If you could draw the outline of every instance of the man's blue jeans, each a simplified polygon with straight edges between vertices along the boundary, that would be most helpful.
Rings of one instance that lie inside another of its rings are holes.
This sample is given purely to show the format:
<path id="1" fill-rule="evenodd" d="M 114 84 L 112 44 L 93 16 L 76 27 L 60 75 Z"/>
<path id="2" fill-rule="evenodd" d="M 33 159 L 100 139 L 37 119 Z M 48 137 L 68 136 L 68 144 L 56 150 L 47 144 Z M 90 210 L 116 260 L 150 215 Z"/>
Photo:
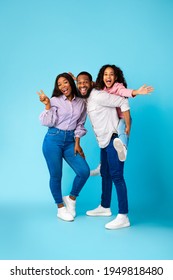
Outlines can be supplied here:
<path id="1" fill-rule="evenodd" d="M 123 214 L 127 214 L 128 212 L 128 208 L 127 191 L 123 173 L 124 167 L 124 162 L 121 162 L 118 158 L 117 152 L 113 146 L 113 140 L 119 135 L 115 134 L 111 139 L 109 144 L 106 148 L 102 148 L 101 151 L 101 168 L 102 184 L 102 188 L 101 205 L 106 208 L 109 208 L 111 203 L 112 187 L 112 182 L 113 182 L 116 188 L 118 203 L 119 213 Z"/>
<path id="2" fill-rule="evenodd" d="M 74 150 L 75 141 L 74 138 L 74 131 L 66 131 L 58 129 L 53 127 L 54 128 L 49 128 L 43 142 L 43 153 L 46 160 L 50 175 L 50 188 L 51 192 L 56 204 L 60 204 L 63 202 L 62 197 L 61 181 L 62 179 L 62 172 L 63 158 L 67 162 L 74 171 L 76 175 L 73 182 L 70 194 L 76 198 L 87 180 L 90 174 L 90 170 L 88 165 L 85 159 L 78 154 L 75 155 Z"/>

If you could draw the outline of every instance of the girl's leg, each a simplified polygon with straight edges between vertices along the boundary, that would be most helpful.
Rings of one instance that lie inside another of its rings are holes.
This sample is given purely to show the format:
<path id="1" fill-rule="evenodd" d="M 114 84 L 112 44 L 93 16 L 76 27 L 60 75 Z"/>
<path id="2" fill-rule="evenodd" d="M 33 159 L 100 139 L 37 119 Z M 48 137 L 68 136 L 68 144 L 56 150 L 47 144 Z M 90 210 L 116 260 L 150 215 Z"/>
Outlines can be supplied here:
<path id="1" fill-rule="evenodd" d="M 118 133 L 118 137 L 122 142 L 126 148 L 127 150 L 129 139 L 129 134 L 128 136 L 125 132 L 125 128 L 126 128 L 125 122 L 123 118 L 122 117 L 119 121 L 118 128 L 117 127 Z"/>
<path id="2" fill-rule="evenodd" d="M 124 161 L 126 160 L 127 152 L 127 148 L 129 140 L 129 134 L 128 136 L 125 132 L 125 127 L 126 127 L 124 119 L 120 119 L 117 130 L 118 130 L 118 138 L 115 138 L 113 143 L 114 147 L 116 150 L 118 154 L 118 157 L 120 161 Z"/>

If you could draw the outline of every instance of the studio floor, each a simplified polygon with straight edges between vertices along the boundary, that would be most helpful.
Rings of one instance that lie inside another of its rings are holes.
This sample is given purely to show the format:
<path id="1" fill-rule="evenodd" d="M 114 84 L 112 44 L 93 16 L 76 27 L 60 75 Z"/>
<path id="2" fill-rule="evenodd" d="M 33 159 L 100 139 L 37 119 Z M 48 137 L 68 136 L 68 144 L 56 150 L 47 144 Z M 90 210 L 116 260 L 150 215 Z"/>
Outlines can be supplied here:
<path id="1" fill-rule="evenodd" d="M 169 214 L 161 216 L 161 213 L 147 213 L 139 209 L 130 213 L 131 227 L 117 230 L 105 230 L 104 225 L 115 217 L 89 217 L 84 214 L 88 209 L 87 205 L 79 201 L 77 208 L 77 216 L 74 222 L 64 222 L 56 217 L 56 206 L 48 202 L 40 203 L 23 203 L 19 202 L 7 203 L 1 203 L 0 209 L 1 217 L 0 260 L 7 260 L 93 260 L 143 260 L 149 259 L 156 260 L 162 259 L 169 260 L 173 259 L 173 222 Z"/>

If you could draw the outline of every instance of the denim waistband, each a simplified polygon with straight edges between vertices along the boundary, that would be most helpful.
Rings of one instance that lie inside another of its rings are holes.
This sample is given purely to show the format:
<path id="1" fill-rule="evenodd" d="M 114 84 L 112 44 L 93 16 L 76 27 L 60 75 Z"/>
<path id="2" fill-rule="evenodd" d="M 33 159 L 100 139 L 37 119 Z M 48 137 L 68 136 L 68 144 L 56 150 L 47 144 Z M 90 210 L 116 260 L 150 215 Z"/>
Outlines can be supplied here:
<path id="1" fill-rule="evenodd" d="M 67 132 L 71 133 L 75 131 L 73 130 L 63 130 L 55 127 L 52 127 L 48 128 L 48 131 L 61 132 L 66 132 L 69 133 Z"/>

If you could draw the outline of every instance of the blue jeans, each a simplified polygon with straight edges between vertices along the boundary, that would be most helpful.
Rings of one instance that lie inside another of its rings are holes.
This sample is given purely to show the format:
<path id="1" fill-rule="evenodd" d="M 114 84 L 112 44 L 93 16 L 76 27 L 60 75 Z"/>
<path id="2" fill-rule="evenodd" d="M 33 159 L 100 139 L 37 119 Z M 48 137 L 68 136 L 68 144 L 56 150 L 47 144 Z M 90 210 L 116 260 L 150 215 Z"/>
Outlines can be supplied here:
<path id="1" fill-rule="evenodd" d="M 118 132 L 118 137 L 123 143 L 126 147 L 127 148 L 129 140 L 129 134 L 128 136 L 125 132 L 126 125 L 125 122 L 123 118 L 120 118 L 119 123 L 117 128 Z M 131 122 L 132 124 L 132 120 L 131 118 Z"/>
<path id="2" fill-rule="evenodd" d="M 43 142 L 43 153 L 46 160 L 50 175 L 50 188 L 51 192 L 56 204 L 60 204 L 63 202 L 62 197 L 61 181 L 62 177 L 62 169 L 63 159 L 69 164 L 76 174 L 72 185 L 72 189 L 70 195 L 77 197 L 82 188 L 87 180 L 90 174 L 90 170 L 88 165 L 85 159 L 78 154 L 74 155 L 74 147 L 75 143 L 74 136 L 74 131 L 66 131 L 58 129 L 53 127 L 54 128 L 49 128 Z"/>
<path id="3" fill-rule="evenodd" d="M 109 208 L 111 203 L 112 187 L 112 182 L 113 182 L 116 188 L 118 203 L 119 213 L 123 214 L 127 214 L 128 212 L 128 206 L 127 191 L 126 184 L 125 182 L 123 173 L 124 169 L 124 162 L 121 162 L 118 158 L 117 151 L 114 149 L 113 144 L 113 140 L 118 136 L 116 133 L 116 135 L 112 137 L 108 146 L 104 148 L 101 149 L 101 170 L 100 170 L 102 178 L 102 188 L 101 205 L 106 208 Z"/>

